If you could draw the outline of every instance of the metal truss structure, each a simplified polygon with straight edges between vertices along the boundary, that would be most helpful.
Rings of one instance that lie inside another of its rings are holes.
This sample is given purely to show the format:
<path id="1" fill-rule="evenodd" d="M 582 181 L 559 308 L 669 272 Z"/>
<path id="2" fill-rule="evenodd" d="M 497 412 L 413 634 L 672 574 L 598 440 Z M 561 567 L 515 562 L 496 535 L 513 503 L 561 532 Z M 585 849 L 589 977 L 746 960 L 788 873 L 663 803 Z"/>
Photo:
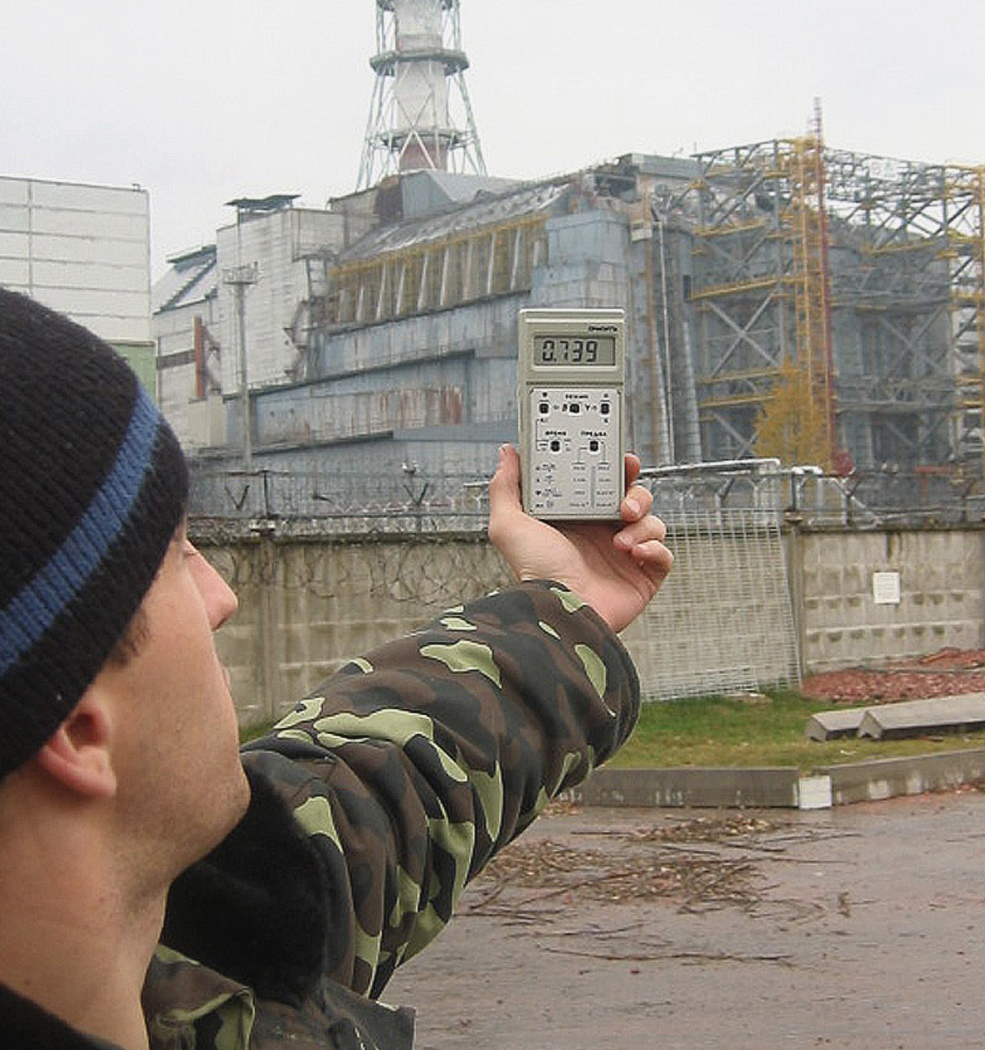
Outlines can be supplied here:
<path id="1" fill-rule="evenodd" d="M 819 132 L 801 139 L 778 140 L 699 155 L 704 174 L 687 205 L 696 212 L 694 280 L 690 300 L 697 317 L 696 379 L 705 456 L 731 459 L 755 452 L 757 418 L 773 390 L 785 360 L 810 374 L 813 406 L 827 426 L 829 461 L 818 465 L 838 470 L 894 464 L 906 468 L 981 471 L 983 382 L 985 350 L 985 168 L 921 164 L 826 148 Z"/>
<path id="2" fill-rule="evenodd" d="M 370 62 L 376 74 L 356 190 L 367 189 L 396 172 L 427 169 L 486 175 L 486 170 L 464 75 L 470 62 L 462 49 L 459 0 L 377 0 L 377 52 Z"/>

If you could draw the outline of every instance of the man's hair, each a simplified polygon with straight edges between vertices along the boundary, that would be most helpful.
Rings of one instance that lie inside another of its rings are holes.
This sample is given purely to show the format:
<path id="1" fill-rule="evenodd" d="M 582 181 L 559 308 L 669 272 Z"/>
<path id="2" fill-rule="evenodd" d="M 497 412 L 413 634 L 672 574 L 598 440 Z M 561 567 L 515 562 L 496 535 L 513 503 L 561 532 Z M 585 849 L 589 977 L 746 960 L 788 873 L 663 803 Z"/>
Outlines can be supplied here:
<path id="1" fill-rule="evenodd" d="M 113 651 L 130 652 L 139 635 L 128 628 L 152 582 L 185 509 L 188 478 L 184 459 L 175 437 L 125 361 L 114 350 L 90 332 L 28 298 L 0 289 L 0 562 L 0 778 L 35 753 L 68 714 Z"/>
<path id="2" fill-rule="evenodd" d="M 150 634 L 150 625 L 145 606 L 139 606 L 120 637 L 107 657 L 107 663 L 121 667 L 125 666 L 137 655 Z"/>

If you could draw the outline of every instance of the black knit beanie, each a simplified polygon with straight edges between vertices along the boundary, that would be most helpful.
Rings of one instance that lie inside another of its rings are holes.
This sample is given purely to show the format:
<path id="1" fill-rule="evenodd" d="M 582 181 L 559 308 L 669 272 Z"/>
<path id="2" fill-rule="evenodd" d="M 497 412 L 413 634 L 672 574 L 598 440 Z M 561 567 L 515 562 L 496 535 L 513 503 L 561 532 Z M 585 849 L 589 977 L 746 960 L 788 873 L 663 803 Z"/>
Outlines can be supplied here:
<path id="1" fill-rule="evenodd" d="M 124 360 L 93 334 L 25 297 L 0 288 L 0 778 L 38 751 L 76 704 L 117 643 L 150 586 L 184 511 L 187 493 L 187 469 L 177 440 Z"/>

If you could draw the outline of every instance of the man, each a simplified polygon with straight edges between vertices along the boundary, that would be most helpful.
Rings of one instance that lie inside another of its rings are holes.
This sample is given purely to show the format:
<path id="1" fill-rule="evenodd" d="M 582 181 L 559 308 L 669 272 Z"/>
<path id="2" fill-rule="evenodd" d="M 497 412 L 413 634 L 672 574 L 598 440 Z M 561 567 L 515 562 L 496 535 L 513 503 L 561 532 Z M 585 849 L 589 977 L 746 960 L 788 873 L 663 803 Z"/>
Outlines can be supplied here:
<path id="1" fill-rule="evenodd" d="M 645 489 L 628 489 L 621 527 L 587 526 L 560 531 L 522 514 L 516 453 L 504 447 L 490 490 L 490 536 L 519 578 L 515 587 L 469 604 L 343 668 L 240 756 L 235 711 L 211 635 L 236 610 L 235 596 L 186 538 L 186 468 L 177 442 L 126 366 L 93 335 L 21 296 L 0 290 L 0 862 L 0 1047 L 247 1050 L 411 1046 L 413 1015 L 375 1002 L 397 964 L 426 945 L 448 920 L 464 884 L 558 792 L 583 777 L 628 736 L 638 706 L 638 681 L 615 632 L 639 615 L 672 563 Z"/>

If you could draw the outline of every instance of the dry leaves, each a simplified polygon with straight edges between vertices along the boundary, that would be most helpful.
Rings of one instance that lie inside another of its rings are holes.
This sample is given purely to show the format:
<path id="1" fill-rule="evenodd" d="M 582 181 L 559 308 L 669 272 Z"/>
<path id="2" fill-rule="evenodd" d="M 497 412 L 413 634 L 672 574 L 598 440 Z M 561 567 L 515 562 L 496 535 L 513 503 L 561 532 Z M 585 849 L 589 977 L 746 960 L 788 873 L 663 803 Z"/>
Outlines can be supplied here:
<path id="1" fill-rule="evenodd" d="M 738 814 L 724 817 L 701 817 L 623 832 L 590 831 L 584 834 L 605 839 L 606 848 L 575 848 L 547 840 L 526 843 L 522 840 L 507 848 L 489 864 L 478 883 L 480 895 L 467 910 L 473 914 L 508 913 L 521 921 L 532 907 L 540 907 L 553 899 L 568 904 L 581 899 L 619 903 L 638 903 L 661 899 L 675 902 L 683 909 L 700 909 L 724 904 L 747 908 L 759 900 L 762 881 L 755 859 L 758 838 L 782 826 L 765 819 Z M 508 905 L 501 900 L 507 887 L 511 891 Z M 740 855 L 724 855 L 726 850 L 737 849 Z M 516 897 L 518 889 L 536 891 Z M 708 844 L 713 848 L 699 849 L 698 844 Z"/>

